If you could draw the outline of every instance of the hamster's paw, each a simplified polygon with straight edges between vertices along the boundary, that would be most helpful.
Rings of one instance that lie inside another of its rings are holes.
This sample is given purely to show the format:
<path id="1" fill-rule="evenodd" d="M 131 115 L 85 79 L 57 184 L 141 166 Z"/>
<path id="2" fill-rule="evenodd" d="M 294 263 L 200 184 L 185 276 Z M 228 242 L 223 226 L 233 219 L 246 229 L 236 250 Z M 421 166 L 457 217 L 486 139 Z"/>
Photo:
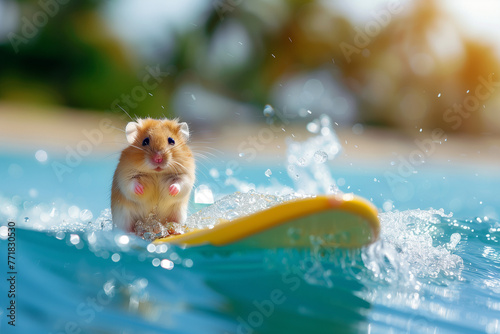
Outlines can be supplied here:
<path id="1" fill-rule="evenodd" d="M 177 196 L 180 191 L 180 185 L 177 183 L 173 183 L 175 184 L 170 185 L 169 190 L 169 194 L 172 196 Z"/>
<path id="2" fill-rule="evenodd" d="M 143 195 L 144 193 L 144 186 L 140 183 L 136 181 L 134 187 L 134 193 L 137 195 Z"/>

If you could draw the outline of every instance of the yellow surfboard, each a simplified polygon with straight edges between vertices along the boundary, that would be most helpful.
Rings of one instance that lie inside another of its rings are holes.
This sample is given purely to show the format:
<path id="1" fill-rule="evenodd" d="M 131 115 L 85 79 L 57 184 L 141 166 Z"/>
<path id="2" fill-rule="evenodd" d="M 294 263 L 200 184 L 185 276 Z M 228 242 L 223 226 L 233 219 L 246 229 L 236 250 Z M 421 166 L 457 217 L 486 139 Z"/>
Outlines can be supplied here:
<path id="1" fill-rule="evenodd" d="M 230 221 L 221 222 L 210 229 L 197 229 L 183 234 L 170 236 L 166 238 L 157 239 L 154 243 L 169 243 L 187 247 L 209 245 L 222 247 L 251 249 L 288 248 L 310 248 L 316 245 L 328 247 L 351 248 L 360 248 L 373 242 L 378 238 L 380 227 L 376 208 L 367 200 L 352 194 L 320 196 L 289 201 L 262 211 Z"/>

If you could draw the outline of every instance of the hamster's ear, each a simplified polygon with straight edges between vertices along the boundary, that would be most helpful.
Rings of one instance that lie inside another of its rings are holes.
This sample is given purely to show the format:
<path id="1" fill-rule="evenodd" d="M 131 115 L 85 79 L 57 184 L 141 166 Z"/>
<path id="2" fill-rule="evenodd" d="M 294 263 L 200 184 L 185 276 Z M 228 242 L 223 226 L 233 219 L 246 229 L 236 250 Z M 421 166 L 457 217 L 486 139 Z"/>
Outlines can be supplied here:
<path id="1" fill-rule="evenodd" d="M 189 128 L 187 124 L 188 123 L 183 122 L 181 123 L 179 123 L 179 131 L 180 133 L 186 141 L 188 140 L 190 135 L 189 134 Z"/>
<path id="2" fill-rule="evenodd" d="M 129 122 L 126 127 L 125 132 L 128 143 L 130 144 L 134 143 L 138 131 L 139 123 L 135 122 Z"/>

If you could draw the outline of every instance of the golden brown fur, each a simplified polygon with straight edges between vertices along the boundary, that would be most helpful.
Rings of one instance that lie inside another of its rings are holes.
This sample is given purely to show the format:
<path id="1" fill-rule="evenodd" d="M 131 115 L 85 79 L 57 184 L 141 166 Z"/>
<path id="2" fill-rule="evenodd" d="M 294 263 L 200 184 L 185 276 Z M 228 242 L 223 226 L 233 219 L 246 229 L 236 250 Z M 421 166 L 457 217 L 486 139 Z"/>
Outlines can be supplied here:
<path id="1" fill-rule="evenodd" d="M 187 143 L 189 137 L 187 125 L 176 120 L 156 120 L 150 118 L 129 123 L 127 127 L 127 135 L 130 145 L 122 151 L 118 165 L 114 175 L 111 200 L 111 206 L 114 225 L 134 233 L 137 221 L 145 222 L 151 213 L 155 214 L 163 225 L 168 222 L 175 222 L 182 223 L 186 219 L 188 201 L 195 177 L 195 164 L 193 155 Z M 178 194 L 172 192 L 171 185 L 178 186 Z M 146 145 L 142 144 L 147 137 L 150 142 Z M 175 144 L 169 144 L 169 137 L 174 140 Z M 156 162 L 155 159 L 161 159 L 161 163 Z"/>

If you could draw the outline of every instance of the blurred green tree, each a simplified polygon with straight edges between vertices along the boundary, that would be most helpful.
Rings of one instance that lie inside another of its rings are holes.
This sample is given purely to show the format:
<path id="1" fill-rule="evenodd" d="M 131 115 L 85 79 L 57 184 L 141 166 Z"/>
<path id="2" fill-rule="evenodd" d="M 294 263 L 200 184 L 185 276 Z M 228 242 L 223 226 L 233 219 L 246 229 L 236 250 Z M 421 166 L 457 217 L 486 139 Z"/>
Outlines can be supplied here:
<path id="1" fill-rule="evenodd" d="M 20 11 L 20 23 L 17 30 L 9 33 L 0 48 L 0 98 L 4 100 L 46 105 L 63 105 L 79 109 L 100 110 L 110 110 L 117 99 L 122 101 L 122 95 L 129 95 L 135 87 L 141 87 L 143 78 L 146 74 L 145 66 L 126 51 L 119 39 L 111 34 L 108 27 L 99 14 L 98 8 L 100 3 L 96 1 L 71 1 L 48 10 L 37 1 L 24 0 L 18 3 Z M 166 112 L 161 106 L 168 103 L 168 95 L 159 87 L 146 96 L 136 99 L 135 108 L 128 108 L 131 114 L 145 115 L 149 113 L 158 115 Z M 45 24 L 41 24 L 43 16 L 48 18 Z"/>

